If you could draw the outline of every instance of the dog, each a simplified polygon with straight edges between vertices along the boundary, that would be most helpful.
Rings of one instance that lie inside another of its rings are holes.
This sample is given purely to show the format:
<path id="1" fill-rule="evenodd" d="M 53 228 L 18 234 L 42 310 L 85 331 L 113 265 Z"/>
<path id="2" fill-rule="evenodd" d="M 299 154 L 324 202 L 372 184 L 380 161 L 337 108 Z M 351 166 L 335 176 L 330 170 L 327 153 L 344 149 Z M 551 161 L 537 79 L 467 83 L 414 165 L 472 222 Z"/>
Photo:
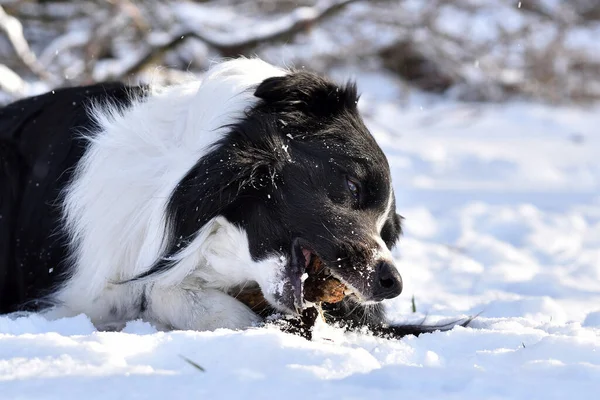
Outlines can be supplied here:
<path id="1" fill-rule="evenodd" d="M 318 258 L 332 276 L 344 284 L 347 294 L 341 303 L 323 305 L 327 320 L 353 327 L 367 326 L 377 333 L 398 336 L 434 331 L 442 327 L 388 325 L 381 301 L 399 296 L 403 285 L 390 251 L 401 236 L 401 217 L 397 214 L 390 169 L 385 155 L 365 126 L 357 108 L 358 97 L 355 83 L 340 85 L 309 71 L 281 69 L 258 59 L 233 59 L 213 66 L 203 78 L 168 87 L 130 86 L 115 82 L 61 89 L 13 103 L 0 110 L 0 313 L 34 309 L 53 319 L 85 313 L 99 329 L 118 329 L 128 321 L 142 319 L 169 329 L 213 330 L 219 328 L 243 329 L 261 324 L 264 319 L 231 294 L 231 289 L 258 286 L 270 308 L 283 315 L 298 316 L 306 306 L 301 294 L 307 268 Z"/>

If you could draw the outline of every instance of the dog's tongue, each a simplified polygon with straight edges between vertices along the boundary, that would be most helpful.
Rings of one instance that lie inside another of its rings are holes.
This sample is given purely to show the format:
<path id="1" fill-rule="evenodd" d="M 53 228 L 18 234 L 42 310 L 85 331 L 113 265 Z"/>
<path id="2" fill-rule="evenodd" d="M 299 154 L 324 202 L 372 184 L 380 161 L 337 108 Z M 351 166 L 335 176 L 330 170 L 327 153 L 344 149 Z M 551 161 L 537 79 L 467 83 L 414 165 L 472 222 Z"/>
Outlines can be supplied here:
<path id="1" fill-rule="evenodd" d="M 310 251 L 306 249 L 302 249 L 303 256 L 305 261 L 305 268 L 308 268 L 309 264 L 310 264 L 311 256 L 312 255 Z"/>

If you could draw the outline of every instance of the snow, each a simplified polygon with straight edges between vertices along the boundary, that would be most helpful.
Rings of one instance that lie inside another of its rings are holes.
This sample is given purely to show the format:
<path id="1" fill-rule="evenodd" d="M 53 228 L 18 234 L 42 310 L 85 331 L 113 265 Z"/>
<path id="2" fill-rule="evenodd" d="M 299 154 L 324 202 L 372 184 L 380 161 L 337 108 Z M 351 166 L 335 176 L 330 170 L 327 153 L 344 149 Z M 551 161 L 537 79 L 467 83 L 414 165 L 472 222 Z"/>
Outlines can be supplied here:
<path id="1" fill-rule="evenodd" d="M 48 321 L 37 315 L 0 316 L 0 400 L 9 399 L 212 398 L 229 399 L 250 398 L 423 399 L 539 399 L 592 398 L 600 392 L 600 166 L 600 138 L 595 131 L 600 123 L 600 110 L 516 102 L 503 105 L 462 104 L 414 93 L 407 96 L 400 83 L 385 74 L 338 70 L 338 75 L 355 74 L 362 92 L 360 106 L 375 137 L 388 155 L 393 175 L 399 212 L 405 217 L 405 235 L 394 253 L 405 282 L 403 295 L 386 303 L 391 318 L 398 322 L 442 322 L 478 314 L 471 327 L 395 340 L 378 339 L 365 333 L 349 333 L 330 326 L 319 325 L 313 342 L 267 327 L 239 332 L 221 329 L 215 332 L 159 331 L 146 322 L 133 321 L 121 332 L 97 332 L 86 316 Z M 203 373 L 185 361 L 183 356 L 205 368 Z M 413 295 L 417 312 L 411 312 Z"/>
<path id="2" fill-rule="evenodd" d="M 20 93 L 24 92 L 27 85 L 21 78 L 20 76 L 10 69 L 4 65 L 0 64 L 0 89 L 9 93 Z M 0 97 L 2 94 L 0 91 Z"/>

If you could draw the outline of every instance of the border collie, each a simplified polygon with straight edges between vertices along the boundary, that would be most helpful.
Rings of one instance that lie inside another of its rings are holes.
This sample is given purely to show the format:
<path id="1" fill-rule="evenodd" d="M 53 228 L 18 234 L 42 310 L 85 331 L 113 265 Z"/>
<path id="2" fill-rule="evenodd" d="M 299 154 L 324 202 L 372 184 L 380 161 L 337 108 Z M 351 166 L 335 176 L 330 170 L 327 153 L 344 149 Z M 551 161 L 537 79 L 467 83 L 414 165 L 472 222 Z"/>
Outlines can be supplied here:
<path id="1" fill-rule="evenodd" d="M 400 335 L 434 330 L 426 327 L 387 327 L 381 301 L 399 296 L 403 284 L 390 252 L 401 233 L 388 162 L 358 114 L 355 84 L 340 86 L 313 73 L 280 69 L 257 59 L 236 59 L 215 65 L 202 80 L 164 88 L 148 86 L 130 87 L 115 83 L 64 89 L 13 103 L 0 111 L 0 311 L 41 310 L 51 318 L 86 314 L 99 329 L 112 329 L 138 317 L 167 328 L 202 330 L 254 327 L 262 318 L 230 294 L 233 288 L 257 285 L 271 308 L 279 313 L 296 316 L 303 309 L 302 282 L 310 260 L 317 256 L 350 293 L 341 303 L 325 305 L 327 318 L 351 326 L 366 325 L 377 331 Z"/>

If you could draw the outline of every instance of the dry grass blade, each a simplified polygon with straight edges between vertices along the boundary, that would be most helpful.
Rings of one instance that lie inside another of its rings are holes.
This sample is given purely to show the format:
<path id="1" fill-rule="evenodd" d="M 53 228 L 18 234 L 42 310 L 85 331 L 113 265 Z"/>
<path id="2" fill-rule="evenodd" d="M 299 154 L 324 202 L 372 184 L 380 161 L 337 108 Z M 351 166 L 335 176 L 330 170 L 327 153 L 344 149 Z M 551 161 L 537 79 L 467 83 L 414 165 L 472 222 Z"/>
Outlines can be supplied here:
<path id="1" fill-rule="evenodd" d="M 198 370 L 202 372 L 206 372 L 206 370 L 201 366 L 195 362 L 181 355 L 179 356 L 186 362 Z"/>

